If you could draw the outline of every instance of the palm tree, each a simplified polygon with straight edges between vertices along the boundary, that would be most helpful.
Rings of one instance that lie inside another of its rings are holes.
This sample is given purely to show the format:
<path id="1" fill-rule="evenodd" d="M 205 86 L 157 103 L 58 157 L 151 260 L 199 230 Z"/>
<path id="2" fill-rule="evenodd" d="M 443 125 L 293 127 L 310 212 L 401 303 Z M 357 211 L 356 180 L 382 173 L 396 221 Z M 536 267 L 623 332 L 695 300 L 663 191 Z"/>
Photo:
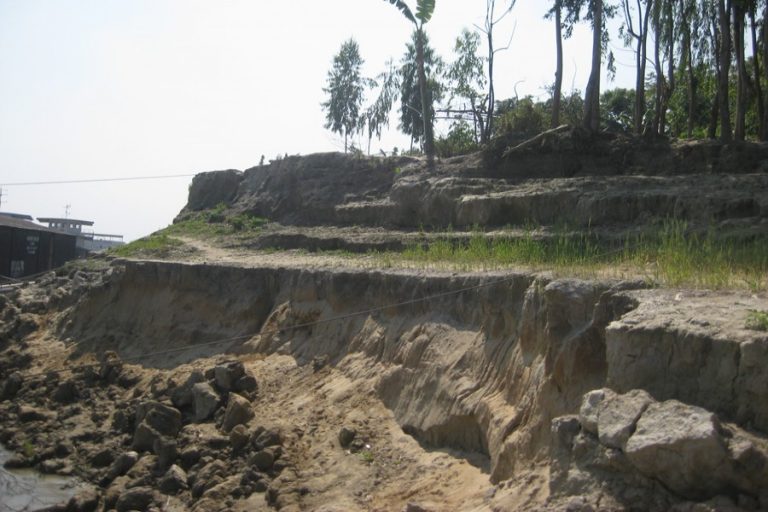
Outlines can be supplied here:
<path id="1" fill-rule="evenodd" d="M 436 0 L 417 0 L 417 6 L 415 15 L 404 1 L 398 0 L 386 0 L 400 10 L 405 17 L 415 25 L 418 34 L 417 41 L 417 61 L 419 86 L 422 108 L 422 118 L 424 126 L 424 149 L 427 159 L 429 167 L 434 167 L 435 150 L 433 128 L 430 114 L 430 105 L 428 101 L 426 74 L 424 68 L 424 31 L 423 27 L 432 17 L 435 7 Z"/>

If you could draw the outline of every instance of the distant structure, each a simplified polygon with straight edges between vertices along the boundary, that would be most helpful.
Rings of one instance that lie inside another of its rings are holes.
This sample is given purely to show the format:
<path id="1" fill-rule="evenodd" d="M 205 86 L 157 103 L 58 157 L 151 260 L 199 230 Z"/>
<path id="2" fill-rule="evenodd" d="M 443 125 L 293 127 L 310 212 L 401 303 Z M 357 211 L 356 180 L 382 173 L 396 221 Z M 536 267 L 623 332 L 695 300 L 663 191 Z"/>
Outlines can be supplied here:
<path id="1" fill-rule="evenodd" d="M 49 228 L 58 232 L 73 235 L 77 237 L 77 247 L 79 256 L 83 256 L 89 253 L 98 252 L 102 251 L 111 247 L 119 246 L 124 244 L 123 235 L 105 234 L 95 233 L 91 231 L 83 231 L 84 226 L 90 227 L 94 225 L 94 221 L 80 220 L 68 218 L 56 218 L 38 217 L 37 220 L 42 223 L 46 223 Z"/>
<path id="2" fill-rule="evenodd" d="M 0 282 L 7 278 L 16 279 L 40 273 L 60 266 L 77 257 L 77 236 L 57 231 L 32 222 L 32 216 L 20 214 L 0 212 Z"/>

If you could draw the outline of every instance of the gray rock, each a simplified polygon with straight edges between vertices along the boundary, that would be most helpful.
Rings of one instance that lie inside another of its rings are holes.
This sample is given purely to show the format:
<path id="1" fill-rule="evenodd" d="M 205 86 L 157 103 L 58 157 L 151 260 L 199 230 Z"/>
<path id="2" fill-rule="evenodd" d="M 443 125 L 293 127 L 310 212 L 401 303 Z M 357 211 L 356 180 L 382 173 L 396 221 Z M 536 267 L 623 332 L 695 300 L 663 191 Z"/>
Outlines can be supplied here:
<path id="1" fill-rule="evenodd" d="M 56 402 L 63 403 L 73 403 L 78 397 L 79 393 L 75 381 L 71 379 L 60 383 L 54 391 L 52 397 Z"/>
<path id="2" fill-rule="evenodd" d="M 727 446 L 719 433 L 721 425 L 714 414 L 701 408 L 687 405 L 674 400 L 649 405 L 638 421 L 636 430 L 626 443 L 625 452 L 630 463 L 646 476 L 657 479 L 670 489 L 682 496 L 693 499 L 705 499 L 727 491 L 733 479 Z"/>
<path id="3" fill-rule="evenodd" d="M 237 425 L 230 431 L 230 443 L 232 447 L 233 452 L 238 453 L 248 444 L 249 440 L 249 434 L 247 430 L 244 425 Z"/>
<path id="4" fill-rule="evenodd" d="M 242 362 L 234 361 L 223 365 L 219 365 L 214 368 L 214 376 L 216 385 L 221 389 L 225 391 L 232 391 L 236 390 L 236 382 L 245 375 L 245 370 Z"/>
<path id="5" fill-rule="evenodd" d="M 176 465 L 171 465 L 170 467 L 159 481 L 159 489 L 166 494 L 175 494 L 180 491 L 188 489 L 187 479 L 187 475 L 182 468 Z"/>
<path id="6" fill-rule="evenodd" d="M 184 384 L 175 388 L 171 393 L 171 402 L 177 407 L 185 407 L 193 404 L 194 400 L 193 391 L 192 389 L 194 385 L 205 381 L 206 380 L 202 372 L 198 370 L 191 372 Z"/>
<path id="7" fill-rule="evenodd" d="M 211 385 L 205 382 L 192 385 L 192 393 L 194 408 L 194 420 L 197 422 L 202 422 L 213 416 L 220 403 L 220 398 Z"/>
<path id="8" fill-rule="evenodd" d="M 139 454 L 135 451 L 129 451 L 123 453 L 117 457 L 109 468 L 108 473 L 110 480 L 112 480 L 117 477 L 125 474 L 135 465 L 139 458 Z"/>
<path id="9" fill-rule="evenodd" d="M 282 444 L 282 441 L 280 433 L 277 429 L 265 429 L 260 432 L 255 438 L 252 442 L 256 448 L 260 448 L 259 449 L 272 446 L 278 446 Z"/>
<path id="10" fill-rule="evenodd" d="M 350 444 L 354 439 L 356 435 L 356 430 L 346 427 L 342 427 L 338 434 L 338 440 L 341 446 L 341 447 L 345 448 L 350 445 Z"/>
<path id="11" fill-rule="evenodd" d="M 157 465 L 158 469 L 165 470 L 171 466 L 175 462 L 178 457 L 177 442 L 173 440 L 164 437 L 160 437 L 153 442 L 153 452 L 158 456 Z"/>
<path id="12" fill-rule="evenodd" d="M 636 424 L 641 415 L 654 400 L 645 390 L 633 390 L 623 395 L 609 395 L 601 402 L 598 408 L 598 435 L 600 442 L 604 445 L 612 448 L 623 449 L 630 436 L 635 430 Z"/>
<path id="13" fill-rule="evenodd" d="M 3 383 L 2 388 L 0 388 L 0 400 L 6 400 L 13 399 L 17 395 L 23 384 L 23 380 L 21 374 L 18 372 L 14 372 L 7 377 Z"/>
<path id="14" fill-rule="evenodd" d="M 243 393 L 255 393 L 258 389 L 258 384 L 256 379 L 251 373 L 247 373 L 238 379 L 235 383 L 235 391 Z"/>
<path id="15" fill-rule="evenodd" d="M 583 429 L 595 435 L 598 435 L 598 420 L 600 404 L 608 397 L 616 396 L 611 389 L 604 388 L 602 389 L 594 390 L 587 393 L 583 396 L 582 403 L 579 412 L 579 420 Z"/>
<path id="16" fill-rule="evenodd" d="M 21 422 L 30 422 L 45 421 L 55 417 L 55 413 L 39 408 L 26 405 L 23 405 L 19 407 L 18 417 Z"/>
<path id="17" fill-rule="evenodd" d="M 100 504 L 100 497 L 96 490 L 92 488 L 87 488 L 77 493 L 77 495 L 72 497 L 67 504 L 66 509 L 67 512 L 95 512 Z"/>
<path id="18" fill-rule="evenodd" d="M 145 422 L 141 422 L 135 430 L 132 443 L 132 448 L 139 451 L 152 451 L 154 446 L 154 442 L 162 437 L 160 433 Z"/>
<path id="19" fill-rule="evenodd" d="M 250 456 L 248 460 L 249 464 L 256 467 L 261 471 L 266 471 L 272 468 L 275 461 L 275 457 L 273 452 L 269 449 L 265 449 L 254 453 Z"/>
<path id="20" fill-rule="evenodd" d="M 159 402 L 151 401 L 147 401 L 137 406 L 136 419 L 138 423 L 144 422 L 158 432 L 163 435 L 173 438 L 177 436 L 182 424 L 182 418 L 179 410 Z"/>
<path id="21" fill-rule="evenodd" d="M 134 487 L 123 492 L 119 497 L 115 505 L 116 512 L 126 512 L 136 510 L 147 510 L 156 500 L 155 491 L 149 487 Z"/>
<path id="22" fill-rule="evenodd" d="M 254 412 L 249 401 L 245 398 L 235 393 L 230 393 L 222 424 L 222 431 L 229 432 L 235 426 L 239 424 L 244 424 L 254 417 Z"/>

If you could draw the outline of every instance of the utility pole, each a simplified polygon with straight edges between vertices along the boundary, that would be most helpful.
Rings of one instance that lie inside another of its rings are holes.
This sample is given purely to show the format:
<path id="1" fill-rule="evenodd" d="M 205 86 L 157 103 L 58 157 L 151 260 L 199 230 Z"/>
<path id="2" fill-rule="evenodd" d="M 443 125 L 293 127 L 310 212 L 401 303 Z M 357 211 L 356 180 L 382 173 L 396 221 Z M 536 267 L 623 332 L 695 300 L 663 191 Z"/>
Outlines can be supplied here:
<path id="1" fill-rule="evenodd" d="M 65 207 L 65 218 L 69 218 L 71 206 L 71 204 L 66 204 Z"/>
<path id="2" fill-rule="evenodd" d="M 4 194 L 3 189 L 4 188 L 0 187 L 0 209 L 2 206 L 2 201 Z"/>

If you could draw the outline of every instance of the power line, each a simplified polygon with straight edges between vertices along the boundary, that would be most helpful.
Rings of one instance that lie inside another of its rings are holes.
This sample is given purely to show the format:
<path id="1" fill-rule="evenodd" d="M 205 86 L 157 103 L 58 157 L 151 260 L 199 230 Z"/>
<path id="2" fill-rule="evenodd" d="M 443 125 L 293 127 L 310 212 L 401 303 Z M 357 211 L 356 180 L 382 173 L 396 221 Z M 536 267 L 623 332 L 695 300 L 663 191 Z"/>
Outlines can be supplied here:
<path id="1" fill-rule="evenodd" d="M 102 182 L 133 181 L 144 180 L 165 179 L 187 177 L 192 177 L 197 174 L 174 174 L 172 175 L 161 175 L 151 176 L 129 177 L 107 178 L 97 178 L 73 180 L 56 180 L 48 181 L 24 182 L 0 183 L 1 187 L 10 186 L 28 186 L 43 185 L 66 184 L 91 183 Z"/>

